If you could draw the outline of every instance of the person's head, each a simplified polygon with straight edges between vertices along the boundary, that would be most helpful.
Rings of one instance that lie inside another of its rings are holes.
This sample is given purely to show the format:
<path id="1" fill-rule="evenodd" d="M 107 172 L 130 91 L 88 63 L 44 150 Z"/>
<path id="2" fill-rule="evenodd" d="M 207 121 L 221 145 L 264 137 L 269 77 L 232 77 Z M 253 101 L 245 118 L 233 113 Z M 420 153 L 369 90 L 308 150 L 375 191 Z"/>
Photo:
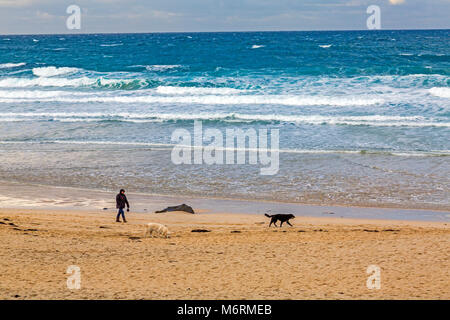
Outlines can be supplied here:
<path id="1" fill-rule="evenodd" d="M 122 188 L 120 191 L 120 194 L 124 194 L 125 192 L 124 188 L 123 190 Z"/>

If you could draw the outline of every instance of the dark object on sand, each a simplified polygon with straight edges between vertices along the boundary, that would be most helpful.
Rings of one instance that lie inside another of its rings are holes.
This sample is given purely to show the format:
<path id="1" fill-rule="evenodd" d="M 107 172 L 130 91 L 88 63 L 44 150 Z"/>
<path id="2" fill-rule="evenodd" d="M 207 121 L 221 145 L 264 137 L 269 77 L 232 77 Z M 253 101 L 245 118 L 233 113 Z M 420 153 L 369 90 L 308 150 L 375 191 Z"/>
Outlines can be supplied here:
<path id="1" fill-rule="evenodd" d="M 241 233 L 241 231 L 237 230 L 233 230 L 235 231 L 231 231 L 231 233 Z"/>
<path id="2" fill-rule="evenodd" d="M 103 208 L 103 210 L 108 210 L 108 208 Z"/>
<path id="3" fill-rule="evenodd" d="M 280 227 L 282 227 L 282 224 L 285 222 L 291 226 L 292 226 L 289 222 L 289 220 L 294 218 L 296 217 L 292 214 L 278 214 L 270 215 L 266 213 L 265 216 L 271 218 L 271 220 L 269 226 L 269 228 L 272 224 L 272 223 L 277 227 L 276 223 L 278 220 L 282 223 L 280 223 Z"/>
<path id="4" fill-rule="evenodd" d="M 193 209 L 189 206 L 185 204 L 184 204 L 176 206 L 168 207 L 167 208 L 160 211 L 155 211 L 155 213 L 160 213 L 176 211 L 182 211 L 194 214 L 195 213 Z"/>
<path id="5" fill-rule="evenodd" d="M 380 232 L 377 230 L 373 230 L 365 229 L 362 231 L 367 232 Z"/>
<path id="6" fill-rule="evenodd" d="M 212 232 L 210 230 L 202 229 L 195 229 L 190 232 L 200 232 L 198 233 L 207 232 Z"/>

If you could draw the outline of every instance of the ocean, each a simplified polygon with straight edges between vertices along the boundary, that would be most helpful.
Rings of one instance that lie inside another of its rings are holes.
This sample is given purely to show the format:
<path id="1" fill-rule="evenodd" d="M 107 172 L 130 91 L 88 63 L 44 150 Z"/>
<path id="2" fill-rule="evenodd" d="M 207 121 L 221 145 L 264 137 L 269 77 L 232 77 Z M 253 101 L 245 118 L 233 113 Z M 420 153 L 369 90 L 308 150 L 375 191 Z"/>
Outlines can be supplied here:
<path id="1" fill-rule="evenodd" d="M 6 181 L 113 191 L 123 187 L 129 192 L 292 202 L 310 204 L 405 207 L 450 210 L 450 30 L 407 31 L 368 31 L 117 34 L 0 36 L 0 180 Z M 194 120 L 201 120 L 205 129 L 279 129 L 279 173 L 269 176 L 260 175 L 260 166 L 252 164 L 210 165 L 203 164 L 177 165 L 171 161 L 172 133 L 179 128 L 193 131 Z"/>

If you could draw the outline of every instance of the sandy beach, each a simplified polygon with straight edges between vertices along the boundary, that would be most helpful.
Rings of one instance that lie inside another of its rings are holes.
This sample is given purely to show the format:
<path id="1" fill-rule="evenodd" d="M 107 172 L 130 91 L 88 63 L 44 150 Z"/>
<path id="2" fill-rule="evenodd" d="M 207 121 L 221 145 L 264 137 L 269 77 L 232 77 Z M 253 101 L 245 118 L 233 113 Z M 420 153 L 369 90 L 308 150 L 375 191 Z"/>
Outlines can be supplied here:
<path id="1" fill-rule="evenodd" d="M 330 217 L 324 218 L 297 217 L 292 223 L 294 227 L 268 228 L 268 219 L 262 215 L 200 213 L 195 215 L 177 212 L 159 214 L 130 212 L 127 216 L 129 223 L 115 223 L 115 212 L 111 210 L 85 210 L 0 209 L 0 299 L 450 299 L 450 293 L 450 225 L 445 222 L 425 222 L 382 220 L 360 220 Z M 143 238 L 144 225 L 149 222 L 165 223 L 171 233 L 170 239 Z M 381 270 L 381 288 L 369 290 L 365 284 L 369 276 L 366 272 L 368 265 L 378 265 Z M 67 289 L 67 267 L 77 265 L 81 271 L 81 289 Z M 193 233 L 192 229 L 205 229 L 211 232 Z"/>

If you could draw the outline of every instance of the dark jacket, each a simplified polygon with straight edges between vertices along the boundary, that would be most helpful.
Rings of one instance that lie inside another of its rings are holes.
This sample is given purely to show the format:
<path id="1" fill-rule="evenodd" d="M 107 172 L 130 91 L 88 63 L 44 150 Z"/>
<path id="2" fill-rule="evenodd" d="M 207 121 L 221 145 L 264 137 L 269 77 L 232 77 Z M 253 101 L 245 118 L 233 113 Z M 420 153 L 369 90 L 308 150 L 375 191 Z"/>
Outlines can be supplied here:
<path id="1" fill-rule="evenodd" d="M 116 197 L 116 208 L 118 209 L 122 209 L 126 207 L 124 206 L 130 207 L 126 196 L 127 195 L 119 193 Z"/>

